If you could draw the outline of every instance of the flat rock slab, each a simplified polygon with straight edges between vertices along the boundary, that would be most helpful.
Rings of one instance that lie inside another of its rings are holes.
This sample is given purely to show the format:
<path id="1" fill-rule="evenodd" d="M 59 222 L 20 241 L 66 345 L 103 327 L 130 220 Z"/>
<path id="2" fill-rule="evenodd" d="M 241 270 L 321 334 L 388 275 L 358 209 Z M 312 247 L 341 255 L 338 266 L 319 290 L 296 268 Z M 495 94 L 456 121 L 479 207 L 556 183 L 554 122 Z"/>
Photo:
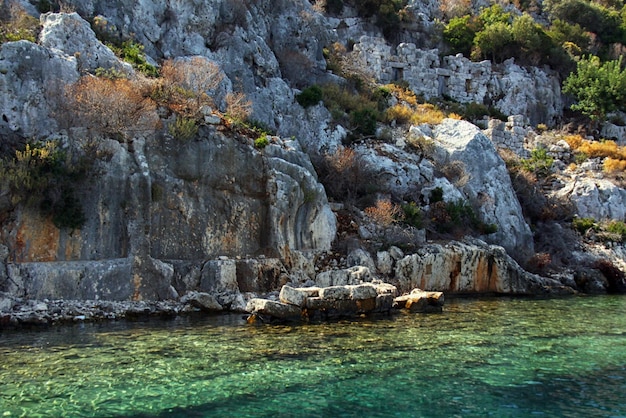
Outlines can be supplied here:
<path id="1" fill-rule="evenodd" d="M 298 306 L 271 300 L 258 298 L 252 298 L 247 305 L 246 310 L 252 314 L 264 315 L 280 319 L 296 319 L 300 317 L 302 312 L 300 307 Z"/>
<path id="2" fill-rule="evenodd" d="M 412 312 L 441 312 L 444 304 L 444 297 L 443 292 L 429 292 L 418 289 L 414 289 L 410 294 L 404 295 L 397 297 L 393 300 L 393 307 L 397 309 L 406 309 Z"/>

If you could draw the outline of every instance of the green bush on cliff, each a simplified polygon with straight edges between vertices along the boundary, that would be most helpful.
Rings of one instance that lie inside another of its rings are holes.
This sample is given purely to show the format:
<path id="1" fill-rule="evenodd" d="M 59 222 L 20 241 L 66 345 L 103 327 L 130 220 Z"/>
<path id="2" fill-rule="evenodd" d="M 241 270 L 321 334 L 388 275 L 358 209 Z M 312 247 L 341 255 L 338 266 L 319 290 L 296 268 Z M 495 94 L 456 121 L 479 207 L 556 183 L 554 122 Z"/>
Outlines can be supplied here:
<path id="1" fill-rule="evenodd" d="M 144 46 L 141 44 L 132 40 L 127 40 L 118 45 L 110 43 L 107 44 L 114 52 L 119 57 L 130 64 L 136 69 L 145 75 L 151 77 L 158 77 L 159 73 L 158 68 L 147 61 L 144 51 Z"/>
<path id="2" fill-rule="evenodd" d="M 79 228 L 86 222 L 80 202 L 74 195 L 73 185 L 83 176 L 90 166 L 83 161 L 73 161 L 53 140 L 41 143 L 27 144 L 23 150 L 16 150 L 14 157 L 0 160 L 0 183 L 10 191 L 12 205 L 24 204 L 38 208 L 44 216 L 51 216 L 55 225 L 60 228 Z"/>
<path id="3" fill-rule="evenodd" d="M 168 130 L 169 134 L 177 140 L 181 142 L 186 142 L 193 138 L 197 135 L 199 129 L 197 124 L 195 120 L 191 118 L 177 117 L 175 122 L 168 126 Z"/>
<path id="4" fill-rule="evenodd" d="M 317 85 L 313 85 L 306 88 L 299 94 L 296 97 L 297 102 L 304 108 L 317 105 L 321 101 L 323 97 L 323 93 L 321 88 Z"/>
<path id="5" fill-rule="evenodd" d="M 26 40 L 35 43 L 40 29 L 40 24 L 38 19 L 30 15 L 20 7 L 10 7 L 5 3 L 0 5 L 0 44 L 22 40 Z"/>

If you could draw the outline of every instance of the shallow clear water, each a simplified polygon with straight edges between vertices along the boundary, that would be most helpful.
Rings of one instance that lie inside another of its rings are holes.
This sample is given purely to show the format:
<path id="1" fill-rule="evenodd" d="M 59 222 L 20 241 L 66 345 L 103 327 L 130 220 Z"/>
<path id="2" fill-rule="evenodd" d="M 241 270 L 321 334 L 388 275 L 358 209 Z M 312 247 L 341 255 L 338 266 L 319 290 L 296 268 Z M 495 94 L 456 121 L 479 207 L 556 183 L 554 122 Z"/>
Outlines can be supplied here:
<path id="1" fill-rule="evenodd" d="M 626 417 L 626 297 L 602 296 L 549 300 L 519 299 L 458 300 L 448 301 L 442 314 L 402 314 L 373 321 L 361 320 L 328 324 L 285 326 L 249 326 L 238 316 L 203 318 L 180 318 L 164 322 L 87 324 L 27 332 L 0 332 L 0 415 L 5 416 L 49 417 L 112 416 L 158 417 L 217 416 L 341 417 L 414 416 L 432 417 L 515 416 Z"/>

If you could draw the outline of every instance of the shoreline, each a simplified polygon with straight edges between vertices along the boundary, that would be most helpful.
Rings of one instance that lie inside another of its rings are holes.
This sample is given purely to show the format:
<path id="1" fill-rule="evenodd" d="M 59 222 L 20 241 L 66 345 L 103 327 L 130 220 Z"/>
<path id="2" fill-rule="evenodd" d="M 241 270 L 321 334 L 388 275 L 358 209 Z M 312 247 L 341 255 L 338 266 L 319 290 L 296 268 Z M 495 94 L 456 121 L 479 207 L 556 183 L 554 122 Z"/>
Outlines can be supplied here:
<path id="1" fill-rule="evenodd" d="M 9 297 L 13 304 L 10 310 L 0 304 L 0 331 L 11 330 L 32 330 L 83 323 L 99 323 L 121 321 L 150 320 L 155 319 L 171 319 L 176 317 L 198 315 L 223 316 L 240 314 L 245 315 L 250 313 L 241 309 L 228 309 L 218 310 L 204 309 L 194 304 L 193 299 L 154 301 L 126 301 L 46 299 L 42 300 L 33 300 L 14 297 L 4 294 L 5 301 Z M 502 294 L 490 292 L 488 293 L 445 293 L 446 300 L 473 299 L 557 299 L 573 296 L 594 296 L 598 294 L 577 293 L 563 294 Z"/>

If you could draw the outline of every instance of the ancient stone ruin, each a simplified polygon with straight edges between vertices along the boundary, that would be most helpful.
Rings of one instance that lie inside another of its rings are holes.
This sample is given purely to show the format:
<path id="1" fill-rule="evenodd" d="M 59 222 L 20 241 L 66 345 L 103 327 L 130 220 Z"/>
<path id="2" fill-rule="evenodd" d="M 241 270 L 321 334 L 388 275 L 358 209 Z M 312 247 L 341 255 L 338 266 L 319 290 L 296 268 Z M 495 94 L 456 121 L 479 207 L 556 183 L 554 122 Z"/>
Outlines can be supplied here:
<path id="1" fill-rule="evenodd" d="M 379 281 L 374 282 L 351 285 L 320 287 L 308 287 L 296 288 L 286 285 L 282 287 L 278 301 L 268 299 L 256 298 L 249 300 L 246 310 L 251 314 L 248 318 L 248 323 L 290 320 L 314 321 L 356 316 L 366 314 L 389 314 L 394 310 L 406 309 L 411 312 L 429 313 L 434 312 L 441 312 L 444 302 L 443 292 L 426 292 L 416 288 L 408 294 L 398 296 L 397 288 L 390 284 Z"/>

